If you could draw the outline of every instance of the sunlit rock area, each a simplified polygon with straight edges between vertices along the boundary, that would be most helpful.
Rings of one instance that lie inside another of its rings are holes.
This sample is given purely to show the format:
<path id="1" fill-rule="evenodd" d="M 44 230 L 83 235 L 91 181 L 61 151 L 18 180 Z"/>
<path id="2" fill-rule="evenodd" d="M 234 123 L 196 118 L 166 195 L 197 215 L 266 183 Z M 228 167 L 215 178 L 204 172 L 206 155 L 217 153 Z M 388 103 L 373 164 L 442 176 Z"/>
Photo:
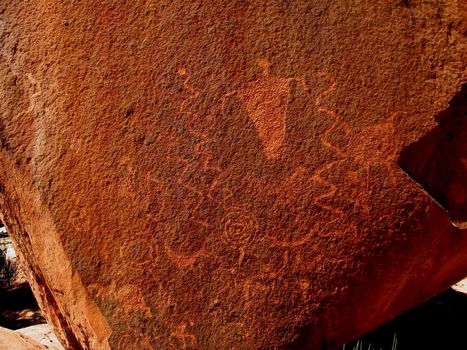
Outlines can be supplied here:
<path id="1" fill-rule="evenodd" d="M 39 308 L 34 296 L 28 283 L 23 269 L 19 261 L 11 240 L 5 228 L 2 224 L 0 230 L 0 329 L 0 349 L 5 350 L 39 349 L 62 350 L 64 349 L 56 338 L 52 326 L 48 324 Z"/>
<path id="2" fill-rule="evenodd" d="M 466 0 L 143 0 L 121 1 L 0 0 L 0 216 L 14 245 L 3 239 L 3 281 L 0 316 L 12 341 L 32 340 L 40 346 L 55 346 L 50 328 L 66 350 L 331 350 L 344 347 L 371 350 L 458 349 L 458 330 L 465 329 L 465 294 L 449 288 L 467 275 L 467 24 Z"/>
<path id="3" fill-rule="evenodd" d="M 453 285 L 450 289 L 411 310 L 361 338 L 342 346 L 337 350 L 403 350 L 426 349 L 461 349 L 467 341 L 465 336 L 467 308 L 467 278 Z M 0 232 L 0 350 L 22 350 L 37 349 L 64 350 L 56 336 L 51 325 L 47 324 L 31 292 L 11 241 L 7 234 L 6 229 L 2 226 Z"/>

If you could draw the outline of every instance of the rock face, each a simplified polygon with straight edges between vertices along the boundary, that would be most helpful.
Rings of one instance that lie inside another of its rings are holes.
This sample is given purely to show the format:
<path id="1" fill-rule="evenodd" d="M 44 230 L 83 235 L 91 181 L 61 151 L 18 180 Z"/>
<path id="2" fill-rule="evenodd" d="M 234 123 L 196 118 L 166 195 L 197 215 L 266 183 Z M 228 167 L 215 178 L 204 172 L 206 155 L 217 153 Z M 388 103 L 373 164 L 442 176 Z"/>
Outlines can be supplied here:
<path id="1" fill-rule="evenodd" d="M 467 84 L 463 84 L 462 89 L 450 103 L 450 107 L 435 117 L 439 126 L 415 143 L 404 149 L 401 155 L 399 164 L 418 182 L 449 212 L 451 220 L 456 227 L 467 229 L 467 148 L 466 144 L 467 136 Z"/>
<path id="2" fill-rule="evenodd" d="M 44 346 L 32 339 L 22 334 L 0 327 L 0 348 L 6 350 L 47 350 L 48 348 Z"/>
<path id="3" fill-rule="evenodd" d="M 50 325 L 46 324 L 41 324 L 37 325 L 31 326 L 17 330 L 16 332 L 24 336 L 26 336 L 45 346 L 48 350 L 64 350 L 64 349 L 59 342 L 56 337 Z"/>
<path id="4" fill-rule="evenodd" d="M 419 172 L 428 162 L 415 166 L 410 160 L 418 146 L 437 126 L 434 117 L 447 108 L 450 100 L 459 102 L 466 59 L 465 2 L 460 0 L 310 1 L 80 1 L 1 1 L 0 6 L 0 206 L 6 224 L 43 310 L 67 349 L 330 349 L 363 333 L 446 288 L 467 274 L 467 235 L 464 225 L 465 196 L 465 138 L 448 144 L 458 150 L 449 155 L 456 170 L 449 193 Z M 455 107 L 449 118 L 465 126 L 465 108 Z M 422 155 L 440 162 L 438 150 Z M 429 144 L 435 146 L 448 141 L 443 136 Z M 439 190 L 445 210 L 434 201 Z"/>

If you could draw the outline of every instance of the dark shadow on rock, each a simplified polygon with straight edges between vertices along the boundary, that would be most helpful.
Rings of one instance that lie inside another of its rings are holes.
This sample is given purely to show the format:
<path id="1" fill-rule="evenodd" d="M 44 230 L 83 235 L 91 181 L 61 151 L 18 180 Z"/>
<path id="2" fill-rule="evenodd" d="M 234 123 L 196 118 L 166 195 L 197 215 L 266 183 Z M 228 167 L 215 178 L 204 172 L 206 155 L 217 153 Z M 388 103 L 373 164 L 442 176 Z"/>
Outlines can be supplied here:
<path id="1" fill-rule="evenodd" d="M 358 340 L 345 346 L 346 350 L 361 349 L 384 350 L 392 350 L 395 335 L 397 339 L 396 350 L 412 350 L 421 349 L 425 350 L 460 349 L 465 349 L 467 343 L 466 339 L 467 321 L 467 295 L 450 289 L 428 301 L 400 316 L 381 327 Z"/>
<path id="2" fill-rule="evenodd" d="M 0 289 L 0 326 L 6 328 L 12 329 L 14 330 L 46 322 L 40 310 L 32 292 L 28 284 L 23 284 L 12 288 L 4 289 Z"/>
<path id="3" fill-rule="evenodd" d="M 24 273 L 18 263 L 16 258 L 9 256 L 8 251 L 8 246 L 12 247 L 12 243 L 4 226 L 0 222 L 0 327 L 8 328 L 14 330 L 46 322 L 40 310 L 35 298 L 29 285 L 25 279 Z"/>
<path id="4" fill-rule="evenodd" d="M 398 164 L 409 176 L 423 187 L 429 195 L 448 211 L 452 221 L 455 226 L 462 229 L 467 228 L 467 84 L 464 84 L 450 102 L 448 108 L 434 117 L 439 125 L 421 139 L 405 148 L 401 153 Z"/>

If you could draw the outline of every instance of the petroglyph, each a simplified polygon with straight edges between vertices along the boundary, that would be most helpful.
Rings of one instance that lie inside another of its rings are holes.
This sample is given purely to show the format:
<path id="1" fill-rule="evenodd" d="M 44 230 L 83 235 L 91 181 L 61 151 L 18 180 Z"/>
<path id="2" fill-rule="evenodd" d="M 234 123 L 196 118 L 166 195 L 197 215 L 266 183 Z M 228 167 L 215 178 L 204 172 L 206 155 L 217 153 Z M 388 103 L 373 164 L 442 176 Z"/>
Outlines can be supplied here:
<path id="1" fill-rule="evenodd" d="M 393 181 L 395 177 L 392 170 L 399 142 L 396 137 L 395 120 L 400 112 L 391 113 L 385 122 L 367 127 L 355 132 L 349 126 L 326 101 L 336 90 L 337 83 L 333 73 L 318 71 L 314 77 L 327 85 L 322 90 L 313 92 L 304 77 L 281 77 L 272 75 L 268 60 L 261 59 L 256 62 L 262 68 L 262 76 L 222 95 L 219 101 L 220 116 L 225 122 L 223 126 L 242 133 L 234 123 L 241 118 L 233 119 L 230 113 L 242 113 L 229 108 L 235 104 L 243 108 L 258 138 L 264 160 L 259 157 L 257 166 L 250 164 L 251 169 L 258 170 L 258 174 L 248 173 L 236 174 L 237 169 L 245 171 L 240 165 L 230 167 L 229 161 L 219 164 L 212 150 L 224 148 L 223 144 L 231 142 L 236 145 L 235 140 L 227 140 L 216 134 L 215 125 L 210 130 L 205 121 L 214 116 L 201 116 L 190 108 L 196 107 L 195 99 L 200 98 L 201 92 L 192 85 L 186 69 L 181 66 L 178 71 L 179 76 L 184 78 L 183 89 L 189 95 L 182 101 L 178 113 L 184 117 L 186 128 L 195 141 L 192 158 L 184 157 L 177 158 L 182 170 L 178 174 L 176 183 L 190 194 L 189 219 L 196 225 L 206 230 L 207 235 L 219 233 L 226 244 L 240 252 L 239 265 L 250 248 L 256 246 L 266 238 L 271 248 L 291 250 L 305 245 L 317 234 L 328 234 L 345 221 L 345 213 L 341 205 L 333 204 L 341 197 L 348 201 L 355 202 L 355 207 L 368 214 L 370 209 L 368 200 L 370 169 L 374 164 L 387 170 L 389 180 Z M 363 169 L 367 181 L 366 188 L 357 187 L 355 193 L 342 193 L 330 175 L 342 167 L 351 181 L 361 182 L 361 174 L 348 165 L 349 161 Z M 167 241 L 164 245 L 166 253 L 172 261 L 180 267 L 191 268 L 199 257 L 215 254 L 202 246 L 198 251 L 184 252 L 176 251 Z M 311 128 L 306 122 L 297 126 L 289 122 L 297 118 L 294 113 L 304 113 L 302 119 L 321 116 L 324 127 L 319 133 L 313 128 L 310 133 L 316 141 L 293 139 L 301 136 L 292 127 Z M 300 91 L 298 97 L 308 109 L 290 108 L 292 101 L 292 86 Z M 319 147 L 329 160 L 316 166 L 308 159 L 313 159 Z M 207 208 L 216 210 L 221 219 L 209 221 L 201 212 Z M 246 197 L 253 192 L 256 196 L 256 202 L 242 202 L 242 190 Z M 342 233 L 356 234 L 356 227 L 347 225 L 347 229 L 341 227 Z M 267 272 L 272 276 L 279 275 L 281 268 Z M 196 184 L 192 179 L 196 177 L 204 179 Z M 279 173 L 274 173 L 273 163 L 277 168 Z M 231 131 L 225 135 L 236 136 Z M 303 142 L 310 142 L 304 149 Z M 243 152 L 237 148 L 232 152 Z"/>
<path id="2" fill-rule="evenodd" d="M 315 105 L 318 111 L 326 114 L 332 119 L 333 123 L 326 131 L 318 136 L 323 145 L 332 150 L 337 154 L 345 158 L 345 150 L 338 146 L 333 143 L 330 139 L 330 135 L 337 127 L 341 126 L 343 129 L 346 136 L 348 136 L 351 132 L 347 124 L 343 122 L 336 112 L 333 110 L 322 106 L 322 99 L 336 90 L 336 79 L 331 73 L 327 72 L 319 72 L 318 76 L 326 79 L 329 83 L 328 88 L 318 94 L 315 101 Z"/>
<path id="3" fill-rule="evenodd" d="M 215 228 L 209 220 L 203 216 L 202 212 L 207 207 L 213 207 L 213 194 L 216 190 L 222 170 L 212 161 L 212 155 L 208 148 L 209 137 L 199 126 L 200 117 L 189 109 L 190 103 L 200 95 L 199 91 L 191 85 L 189 76 L 185 67 L 179 67 L 178 72 L 179 76 L 183 78 L 183 91 L 189 95 L 181 103 L 178 113 L 184 120 L 184 126 L 191 138 L 188 143 L 194 143 L 193 150 L 193 158 L 187 158 L 183 156 L 170 155 L 169 159 L 179 164 L 180 170 L 176 176 L 176 184 L 185 191 L 181 205 L 184 211 L 188 211 L 185 221 L 181 227 L 172 229 L 175 238 L 181 233 L 189 236 L 189 232 L 181 232 L 182 228 L 186 230 L 196 230 L 200 237 L 202 232 L 207 234 Z M 166 240 L 163 244 L 167 257 L 180 268 L 192 268 L 197 259 L 208 254 L 202 245 L 195 251 L 179 251 Z M 179 190 L 169 183 L 165 187 L 172 188 L 173 196 L 180 197 Z M 192 182 L 195 177 L 201 177 L 202 181 Z M 181 198 L 176 198 L 177 203 Z"/>
<path id="4" fill-rule="evenodd" d="M 262 267 L 262 271 L 263 275 L 260 277 L 265 277 L 272 280 L 282 277 L 286 274 L 288 265 L 289 265 L 289 252 L 286 250 L 283 254 L 279 262 L 279 266 L 275 266 L 275 265 L 271 263 L 269 264 L 264 264 Z"/>
<path id="5" fill-rule="evenodd" d="M 223 237 L 226 242 L 233 247 L 240 248 L 248 247 L 252 242 L 257 240 L 260 238 L 259 225 L 256 217 L 240 208 L 230 208 L 226 213 L 223 219 Z"/>
<path id="6" fill-rule="evenodd" d="M 208 144 L 209 140 L 207 133 L 202 131 L 198 126 L 200 117 L 195 113 L 191 112 L 187 106 L 191 100 L 196 99 L 200 94 L 200 92 L 190 85 L 190 79 L 186 72 L 186 68 L 180 67 L 179 72 L 180 76 L 187 76 L 183 83 L 185 90 L 189 93 L 189 97 L 181 103 L 179 113 L 188 117 L 188 120 L 186 126 L 190 133 L 197 141 L 194 147 L 194 156 L 201 160 L 201 167 L 203 172 L 211 174 L 211 181 L 208 181 L 208 187 L 207 192 L 210 192 L 216 187 L 217 179 L 222 171 L 213 161 L 213 157 L 209 150 Z M 184 175 L 188 172 L 190 164 L 187 159 L 181 159 L 185 166 L 183 171 L 177 181 L 189 190 L 203 197 L 205 196 L 204 194 L 186 180 Z"/>
<path id="7" fill-rule="evenodd" d="M 187 324 L 182 321 L 170 335 L 170 350 L 193 350 L 198 349 L 197 340 L 195 335 L 187 331 Z"/>
<path id="8" fill-rule="evenodd" d="M 268 227 L 266 234 L 271 243 L 276 246 L 293 248 L 305 244 L 319 229 L 331 224 L 342 217 L 342 212 L 338 209 L 322 203 L 327 198 L 332 198 L 336 193 L 337 187 L 324 179 L 321 175 L 324 171 L 328 170 L 333 164 L 328 164 L 311 175 L 305 168 L 300 166 L 296 168 L 292 174 L 273 186 L 268 186 L 265 182 L 255 179 L 255 183 L 257 187 L 264 188 L 269 198 L 273 198 L 275 200 L 271 204 L 271 213 L 280 213 L 281 217 L 269 218 L 266 228 Z M 298 203 L 302 203 L 298 210 L 294 207 Z M 283 221 L 287 222 L 287 226 L 280 226 Z"/>
<path id="9" fill-rule="evenodd" d="M 395 183 L 396 177 L 393 171 L 399 148 L 399 142 L 395 127 L 395 121 L 401 112 L 392 112 L 387 120 L 382 123 L 367 127 L 351 135 L 349 146 L 350 155 L 361 165 L 363 166 L 369 177 L 369 168 L 374 165 L 380 165 L 386 168 L 389 174 L 389 180 Z"/>
<path id="10" fill-rule="evenodd" d="M 252 188 L 261 188 L 270 198 L 274 198 L 273 212 L 288 212 L 289 218 L 257 218 L 254 207 L 246 211 L 236 204 L 234 192 L 226 184 L 227 179 L 224 170 L 214 162 L 211 150 L 212 144 L 223 140 L 211 140 L 208 130 L 202 130 L 200 116 L 189 108 L 200 95 L 199 91 L 191 85 L 187 70 L 181 66 L 177 73 L 184 78 L 183 86 L 188 95 L 182 102 L 178 111 L 186 120 L 185 125 L 190 134 L 197 140 L 193 148 L 193 158 L 172 157 L 182 166 L 176 182 L 189 193 L 192 200 L 188 217 L 195 224 L 211 232 L 215 232 L 216 228 L 199 214 L 207 202 L 214 203 L 222 209 L 219 227 L 224 242 L 231 247 L 240 251 L 239 264 L 243 260 L 245 249 L 256 244 L 267 235 L 272 245 L 284 248 L 293 248 L 305 244 L 321 226 L 331 224 L 342 217 L 342 211 L 327 204 L 323 201 L 336 195 L 336 186 L 321 175 L 334 166 L 339 160 L 324 165 L 311 173 L 301 165 L 297 166 L 290 175 L 271 185 L 259 178 L 248 176 L 243 179 L 250 182 Z M 235 98 L 242 103 L 257 132 L 266 159 L 273 160 L 282 157 L 286 160 L 289 153 L 295 150 L 287 148 L 286 127 L 291 85 L 294 81 L 302 89 L 304 97 L 320 112 L 330 117 L 331 124 L 319 138 L 322 146 L 340 155 L 344 153 L 340 147 L 333 144 L 329 134 L 341 124 L 347 135 L 350 129 L 339 119 L 336 112 L 322 105 L 323 98 L 335 91 L 336 82 L 330 73 L 319 73 L 319 77 L 327 79 L 329 86 L 319 94 L 313 102 L 309 87 L 304 78 L 293 77 L 289 78 L 271 76 L 268 60 L 258 60 L 263 72 L 263 76 L 239 89 L 228 92 L 220 100 L 221 113 L 226 114 L 226 103 L 228 99 Z M 165 241 L 164 248 L 169 258 L 180 267 L 192 267 L 197 258 L 210 254 L 203 248 L 189 253 L 177 251 Z M 194 184 L 192 178 L 195 173 L 199 176 L 210 173 L 206 181 Z M 294 223 L 291 227 L 282 227 L 282 222 L 276 220 Z M 299 201 L 301 204 L 298 210 L 293 209 Z M 314 194 L 310 193 L 311 188 L 316 188 Z M 258 220 L 267 221 L 266 225 Z M 246 184 L 234 184 L 242 187 Z"/>
<path id="11" fill-rule="evenodd" d="M 259 59 L 258 62 L 263 71 L 263 77 L 247 84 L 245 88 L 232 91 L 224 95 L 222 99 L 222 110 L 225 111 L 225 103 L 226 99 L 232 96 L 238 96 L 243 103 L 250 118 L 254 124 L 263 147 L 264 154 L 269 159 L 274 159 L 280 157 L 284 153 L 283 149 L 286 133 L 286 121 L 288 101 L 290 96 L 289 90 L 291 81 L 297 81 L 302 84 L 306 91 L 308 91 L 307 85 L 302 78 L 287 78 L 272 76 L 270 72 L 270 65 L 267 59 Z"/>
<path id="12" fill-rule="evenodd" d="M 157 245 L 153 242 L 148 242 L 148 240 L 141 236 L 135 235 L 136 236 L 129 237 L 129 239 L 124 242 L 120 248 L 120 256 L 125 263 L 129 264 L 135 268 L 147 267 L 153 263 L 155 258 L 156 254 Z"/>
<path id="13" fill-rule="evenodd" d="M 343 123 L 335 111 L 324 106 L 322 102 L 323 98 L 335 91 L 336 82 L 334 77 L 329 73 L 321 72 L 317 76 L 328 81 L 328 87 L 317 95 L 314 104 L 317 111 L 325 114 L 332 123 L 318 138 L 321 146 L 336 154 L 338 158 L 334 161 L 324 164 L 321 168 L 308 170 L 302 164 L 304 159 L 296 158 L 296 167 L 291 169 L 290 174 L 276 183 L 270 185 L 269 180 L 264 180 L 251 176 L 243 177 L 251 183 L 251 188 L 261 188 L 268 197 L 271 205 L 271 212 L 282 213 L 289 213 L 287 217 L 279 218 L 260 219 L 267 221 L 266 228 L 260 224 L 261 229 L 266 230 L 269 237 L 274 245 L 285 247 L 295 247 L 305 244 L 312 236 L 319 226 L 331 224 L 343 216 L 342 211 L 327 204 L 323 201 L 336 195 L 336 186 L 325 179 L 324 173 L 347 157 L 345 153 L 345 147 L 333 144 L 331 133 L 341 127 L 346 137 L 350 132 L 348 126 Z M 297 157 L 295 147 L 303 147 L 300 141 L 293 141 L 297 144 L 288 144 L 287 118 L 293 118 L 289 113 L 291 86 L 292 82 L 302 89 L 304 100 L 313 103 L 311 91 L 305 79 L 301 77 L 284 78 L 271 76 L 268 60 L 259 60 L 259 64 L 263 70 L 263 77 L 248 84 L 243 88 L 226 93 L 221 100 L 221 107 L 222 113 L 226 114 L 226 101 L 230 98 L 236 97 L 245 107 L 246 112 L 254 124 L 266 158 L 272 161 L 279 158 L 283 159 L 284 167 L 289 167 L 288 160 L 291 156 Z M 311 148 L 309 152 L 302 152 L 300 157 L 315 157 Z M 283 221 L 293 225 L 286 228 L 281 226 Z M 285 240 L 285 235 L 293 231 L 293 236 Z M 312 188 L 317 188 L 316 183 L 321 187 L 314 192 L 310 193 Z M 297 213 L 296 208 L 299 201 L 301 204 Z M 310 113 L 305 110 L 301 113 Z"/>
<path id="14" fill-rule="evenodd" d="M 164 242 L 164 248 L 167 255 L 173 263 L 175 263 L 178 267 L 183 268 L 192 268 L 197 259 L 201 257 L 209 255 L 209 253 L 203 248 L 196 252 L 191 254 L 185 254 L 174 251 L 167 242 Z"/>

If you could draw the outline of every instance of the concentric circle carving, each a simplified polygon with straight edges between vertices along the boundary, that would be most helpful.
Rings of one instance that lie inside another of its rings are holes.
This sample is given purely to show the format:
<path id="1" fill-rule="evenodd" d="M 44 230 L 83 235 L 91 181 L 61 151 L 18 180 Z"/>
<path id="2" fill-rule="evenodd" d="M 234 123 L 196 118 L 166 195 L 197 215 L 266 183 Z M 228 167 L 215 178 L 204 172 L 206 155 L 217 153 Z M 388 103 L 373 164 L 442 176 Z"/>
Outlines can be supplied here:
<path id="1" fill-rule="evenodd" d="M 249 246 L 259 239 L 259 224 L 257 218 L 252 214 L 240 208 L 231 208 L 224 217 L 223 222 L 223 238 L 227 244 L 235 248 L 244 248 Z"/>

